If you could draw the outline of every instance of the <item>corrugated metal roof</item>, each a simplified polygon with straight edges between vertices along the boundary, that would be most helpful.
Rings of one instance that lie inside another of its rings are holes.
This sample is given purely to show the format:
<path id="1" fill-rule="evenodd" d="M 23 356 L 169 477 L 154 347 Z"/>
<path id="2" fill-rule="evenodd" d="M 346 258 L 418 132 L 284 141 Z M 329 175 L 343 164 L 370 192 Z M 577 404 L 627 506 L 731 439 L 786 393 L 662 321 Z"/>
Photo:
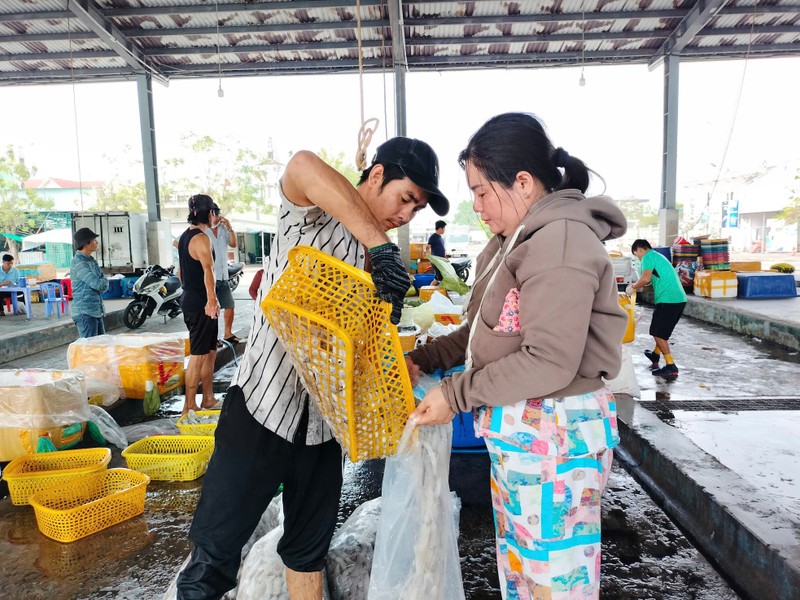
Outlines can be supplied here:
<path id="1" fill-rule="evenodd" d="M 262 74 L 351 71 L 358 69 L 357 39 L 361 39 L 364 70 L 393 69 L 392 31 L 403 36 L 405 64 L 409 70 L 441 70 L 611 63 L 652 63 L 668 53 L 690 60 L 788 55 L 800 56 L 800 0 L 625 0 L 546 0 L 400 1 L 402 26 L 393 27 L 387 0 L 361 0 L 361 28 L 357 26 L 356 3 L 331 0 L 219 0 L 89 0 L 81 3 L 65 0 L 3 0 L 0 4 L 0 85 L 129 78 L 147 69 L 159 79 Z"/>

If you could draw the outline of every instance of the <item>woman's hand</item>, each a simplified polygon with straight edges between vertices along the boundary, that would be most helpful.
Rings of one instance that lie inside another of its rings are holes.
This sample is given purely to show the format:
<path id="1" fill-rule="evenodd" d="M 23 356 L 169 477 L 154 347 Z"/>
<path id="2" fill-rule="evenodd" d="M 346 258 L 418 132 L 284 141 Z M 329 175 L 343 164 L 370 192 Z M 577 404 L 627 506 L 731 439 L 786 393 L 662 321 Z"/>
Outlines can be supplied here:
<path id="1" fill-rule="evenodd" d="M 425 396 L 420 404 L 411 415 L 417 417 L 417 425 L 431 425 L 446 424 L 451 422 L 456 414 L 451 408 L 442 391 L 441 386 L 437 386 L 429 391 Z"/>
<path id="2" fill-rule="evenodd" d="M 418 382 L 421 375 L 421 371 L 420 367 L 413 362 L 408 356 L 405 356 L 405 360 L 407 368 L 410 378 L 412 387 L 416 386 Z"/>

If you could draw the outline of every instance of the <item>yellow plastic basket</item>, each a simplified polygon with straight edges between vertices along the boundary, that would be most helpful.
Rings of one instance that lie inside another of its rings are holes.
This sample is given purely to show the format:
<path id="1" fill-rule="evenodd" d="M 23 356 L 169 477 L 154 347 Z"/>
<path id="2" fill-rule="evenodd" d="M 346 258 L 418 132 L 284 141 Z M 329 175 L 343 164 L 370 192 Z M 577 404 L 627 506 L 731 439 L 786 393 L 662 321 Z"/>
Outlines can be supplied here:
<path id="1" fill-rule="evenodd" d="M 111 458 L 111 450 L 107 448 L 93 448 L 90 449 L 69 450 L 36 454 L 30 454 L 19 457 L 10 462 L 3 472 L 3 477 L 8 483 L 10 495 L 13 505 L 25 505 L 29 503 L 29 497 L 39 491 L 63 483 L 90 473 L 106 470 Z"/>
<path id="2" fill-rule="evenodd" d="M 409 415 L 414 409 L 413 393 L 396 327 L 390 323 L 391 306 L 377 297 L 371 275 L 310 247 L 298 246 L 289 251 L 289 264 L 262 302 L 262 309 L 284 347 L 318 409 L 351 460 L 358 461 L 387 456 L 394 453 Z"/>
<path id="3" fill-rule="evenodd" d="M 126 469 L 111 469 L 86 475 L 36 493 L 29 500 L 34 509 L 39 529 L 45 536 L 60 542 L 72 542 L 112 526 L 142 513 L 144 509 L 146 487 L 149 482 L 148 476 Z"/>
<path id="4" fill-rule="evenodd" d="M 127 447 L 122 453 L 129 468 L 145 473 L 153 480 L 186 481 L 195 480 L 204 474 L 213 451 L 214 438 L 210 436 L 160 435 L 142 439 Z"/>
<path id="5" fill-rule="evenodd" d="M 178 419 L 176 424 L 182 435 L 214 436 L 217 425 L 217 423 L 221 410 L 199 410 L 195 414 L 200 417 L 216 417 L 217 421 L 204 423 L 192 424 L 186 422 L 187 416 L 185 415 Z"/>

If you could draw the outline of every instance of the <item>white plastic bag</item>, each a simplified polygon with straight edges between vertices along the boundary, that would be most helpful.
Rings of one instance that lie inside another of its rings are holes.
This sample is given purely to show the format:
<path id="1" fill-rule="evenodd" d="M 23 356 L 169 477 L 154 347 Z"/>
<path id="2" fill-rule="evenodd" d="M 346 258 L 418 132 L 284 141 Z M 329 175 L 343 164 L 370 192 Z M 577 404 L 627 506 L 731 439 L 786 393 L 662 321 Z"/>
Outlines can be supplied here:
<path id="1" fill-rule="evenodd" d="M 123 450 L 128 447 L 128 440 L 123 430 L 109 413 L 101 407 L 94 405 L 89 405 L 89 409 L 92 414 L 91 421 L 96 424 L 101 433 L 107 442 Z"/>
<path id="2" fill-rule="evenodd" d="M 370 573 L 372 566 L 374 549 L 381 510 L 381 498 L 376 498 L 360 505 L 337 531 L 332 540 L 327 559 L 327 568 L 328 582 L 332 600 L 366 600 L 369 586 Z"/>
<path id="3" fill-rule="evenodd" d="M 376 541 L 368 595 L 369 600 L 461 600 L 465 598 L 458 554 L 456 522 L 453 517 L 455 508 L 448 484 L 452 428 L 451 424 L 416 428 L 416 420 L 412 418 L 408 423 L 401 439 L 398 452 L 387 459 L 383 482 L 382 508 Z"/>
<path id="4" fill-rule="evenodd" d="M 637 379 L 630 351 L 628 345 L 622 345 L 622 360 L 620 372 L 617 377 L 611 380 L 606 380 L 606 386 L 612 393 L 624 393 L 637 398 L 641 397 L 641 391 Z"/>

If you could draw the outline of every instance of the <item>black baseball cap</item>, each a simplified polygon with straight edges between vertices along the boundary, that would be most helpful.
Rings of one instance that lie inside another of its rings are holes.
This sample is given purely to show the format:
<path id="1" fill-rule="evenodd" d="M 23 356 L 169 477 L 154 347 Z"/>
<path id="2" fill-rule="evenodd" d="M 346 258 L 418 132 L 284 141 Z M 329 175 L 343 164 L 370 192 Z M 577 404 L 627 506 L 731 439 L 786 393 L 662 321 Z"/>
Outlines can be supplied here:
<path id="1" fill-rule="evenodd" d="M 437 155 L 429 145 L 421 140 L 404 137 L 395 137 L 388 140 L 377 148 L 373 163 L 398 165 L 413 182 L 428 193 L 428 203 L 437 215 L 444 216 L 449 212 L 449 202 L 438 188 L 438 179 L 439 171 Z"/>
<path id="2" fill-rule="evenodd" d="M 89 228 L 84 227 L 77 230 L 74 235 L 74 240 L 76 245 L 78 249 L 81 249 L 87 244 L 99 236 L 99 235 L 95 233 Z"/>
<path id="3" fill-rule="evenodd" d="M 211 197 L 204 194 L 197 194 L 190 197 L 188 203 L 190 211 L 195 213 L 205 211 L 212 211 L 216 206 Z"/>

